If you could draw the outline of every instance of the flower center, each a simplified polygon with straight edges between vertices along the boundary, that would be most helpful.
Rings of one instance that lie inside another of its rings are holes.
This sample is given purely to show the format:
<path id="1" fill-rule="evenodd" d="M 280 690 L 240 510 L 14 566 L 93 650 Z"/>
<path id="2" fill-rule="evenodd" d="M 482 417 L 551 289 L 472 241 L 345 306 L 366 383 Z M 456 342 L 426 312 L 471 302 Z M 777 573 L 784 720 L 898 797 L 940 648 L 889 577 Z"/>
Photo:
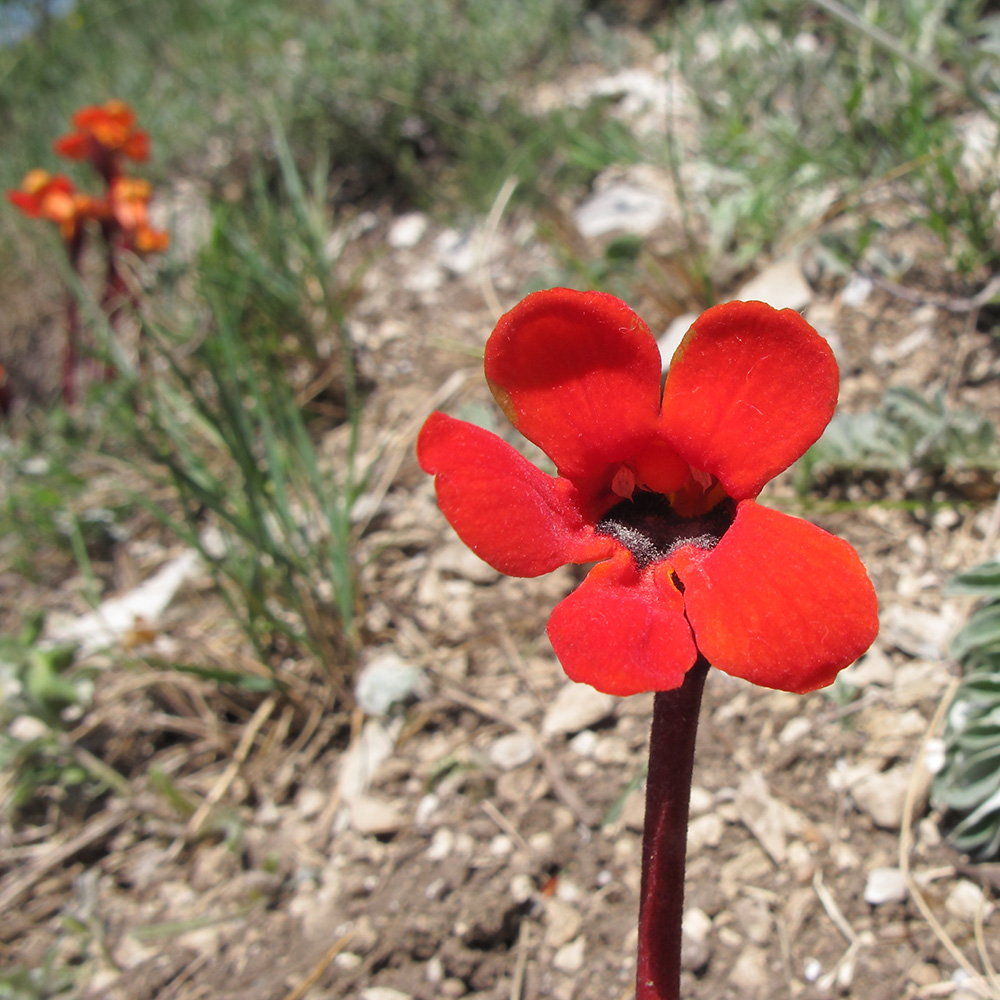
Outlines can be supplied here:
<path id="1" fill-rule="evenodd" d="M 677 513 L 664 495 L 637 489 L 631 500 L 623 500 L 611 508 L 598 522 L 595 530 L 599 534 L 611 537 L 622 543 L 632 554 L 640 571 L 653 563 L 664 559 L 685 545 L 707 550 L 714 548 L 734 520 L 736 512 L 736 503 L 727 496 L 710 509 L 693 517 L 684 517 Z"/>

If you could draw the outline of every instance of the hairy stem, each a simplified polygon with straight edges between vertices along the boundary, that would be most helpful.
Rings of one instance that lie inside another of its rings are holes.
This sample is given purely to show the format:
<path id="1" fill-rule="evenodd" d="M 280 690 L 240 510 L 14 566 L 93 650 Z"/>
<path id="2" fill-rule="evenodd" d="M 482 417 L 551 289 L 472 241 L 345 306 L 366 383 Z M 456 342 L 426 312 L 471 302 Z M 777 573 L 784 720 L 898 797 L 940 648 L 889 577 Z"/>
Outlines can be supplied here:
<path id="1" fill-rule="evenodd" d="M 709 663 L 700 655 L 680 688 L 655 694 L 647 782 L 639 924 L 636 1000 L 680 1000 L 681 926 L 683 911 L 686 844 L 690 794 L 699 710 Z"/>

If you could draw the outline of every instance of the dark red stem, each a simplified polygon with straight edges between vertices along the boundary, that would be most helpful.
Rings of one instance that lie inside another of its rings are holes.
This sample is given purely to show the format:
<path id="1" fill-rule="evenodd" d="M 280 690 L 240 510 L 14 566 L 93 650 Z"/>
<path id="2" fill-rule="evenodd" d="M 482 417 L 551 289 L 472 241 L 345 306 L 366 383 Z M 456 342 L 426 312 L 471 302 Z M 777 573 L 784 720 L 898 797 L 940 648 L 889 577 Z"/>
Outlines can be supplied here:
<path id="1" fill-rule="evenodd" d="M 686 843 L 694 754 L 701 699 L 709 663 L 700 655 L 680 688 L 655 694 L 647 780 L 639 922 L 636 1000 L 680 1000 L 681 926 L 683 911 Z"/>

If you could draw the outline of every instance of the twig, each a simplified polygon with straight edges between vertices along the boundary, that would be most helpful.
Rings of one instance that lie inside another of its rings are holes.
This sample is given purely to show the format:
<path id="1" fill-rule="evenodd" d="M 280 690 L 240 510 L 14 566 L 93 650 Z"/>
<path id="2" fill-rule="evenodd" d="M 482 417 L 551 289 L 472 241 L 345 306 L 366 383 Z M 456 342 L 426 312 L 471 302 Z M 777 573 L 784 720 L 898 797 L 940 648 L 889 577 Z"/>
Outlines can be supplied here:
<path id="1" fill-rule="evenodd" d="M 517 953 L 515 967 L 511 985 L 510 1000 L 521 1000 L 527 957 L 530 930 L 527 920 L 522 920 L 519 926 Z"/>
<path id="2" fill-rule="evenodd" d="M 532 852 L 530 846 L 516 829 L 494 804 L 491 800 L 487 799 L 481 802 L 481 808 L 494 822 L 498 827 L 514 841 L 521 850 L 530 855 Z"/>
<path id="3" fill-rule="evenodd" d="M 284 1000 L 300 1000 L 320 978 L 335 958 L 348 944 L 354 932 L 349 931 L 334 943 L 323 956 L 318 963 L 305 979 L 286 996 Z"/>
<path id="4" fill-rule="evenodd" d="M 815 892 L 828 916 L 843 936 L 851 944 L 857 943 L 858 937 L 823 882 L 821 871 L 817 870 L 814 874 L 812 882 Z"/>
<path id="5" fill-rule="evenodd" d="M 488 266 L 489 250 L 506 207 L 519 182 L 515 176 L 511 175 L 504 182 L 496 196 L 486 220 L 480 248 L 477 270 L 479 286 L 484 299 L 493 316 L 494 320 L 498 320 L 504 312 L 493 285 Z"/>
<path id="6" fill-rule="evenodd" d="M 190 818 L 182 835 L 176 839 L 166 854 L 171 858 L 176 857 L 184 843 L 197 837 L 213 806 L 218 803 L 234 781 L 247 757 L 261 727 L 276 707 L 277 697 L 272 694 L 259 706 L 244 730 L 231 761 Z"/>

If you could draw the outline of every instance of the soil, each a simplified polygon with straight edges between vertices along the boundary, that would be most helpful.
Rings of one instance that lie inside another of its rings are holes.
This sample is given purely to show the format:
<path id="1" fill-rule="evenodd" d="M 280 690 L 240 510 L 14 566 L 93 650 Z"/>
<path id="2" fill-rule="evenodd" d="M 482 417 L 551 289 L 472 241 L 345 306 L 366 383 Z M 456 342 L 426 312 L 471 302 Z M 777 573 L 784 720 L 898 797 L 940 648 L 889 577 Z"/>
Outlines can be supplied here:
<path id="1" fill-rule="evenodd" d="M 353 320 L 362 367 L 375 386 L 366 408 L 365 446 L 376 459 L 371 519 L 358 543 L 367 637 L 364 664 L 389 654 L 421 670 L 423 685 L 384 717 L 349 710 L 321 684 L 266 698 L 150 667 L 101 674 L 91 707 L 69 739 L 122 774 L 129 789 L 91 805 L 52 802 L 16 828 L 5 822 L 0 847 L 0 953 L 8 966 L 75 968 L 79 997 L 115 1000 L 309 1000 L 434 998 L 624 1000 L 633 994 L 643 777 L 652 696 L 616 700 L 553 733 L 550 714 L 568 684 L 544 636 L 548 612 L 579 581 L 582 570 L 567 568 L 533 581 L 501 577 L 466 553 L 444 520 L 411 452 L 416 431 L 431 408 L 488 414 L 502 428 L 476 359 L 496 319 L 481 294 L 482 268 L 455 275 L 432 264 L 437 226 L 414 246 L 389 250 L 369 269 Z M 949 847 L 929 806 L 922 750 L 955 674 L 945 650 L 965 608 L 941 595 L 949 577 L 989 555 L 995 542 L 993 477 L 926 476 L 832 479 L 804 507 L 786 474 L 769 488 L 762 501 L 803 514 L 856 546 L 880 593 L 883 635 L 861 666 L 865 684 L 801 697 L 758 689 L 713 670 L 707 683 L 696 760 L 687 895 L 690 928 L 683 993 L 692 999 L 982 997 L 944 939 L 975 969 L 1000 965 L 1000 935 L 989 924 L 991 869 L 971 867 Z M 842 407 L 861 410 L 894 384 L 944 391 L 949 401 L 1000 418 L 998 342 L 970 314 L 939 306 L 959 291 L 931 237 L 899 225 L 884 237 L 906 243 L 924 302 L 911 302 L 876 286 L 860 304 L 845 304 L 842 281 L 814 272 L 808 315 L 837 346 L 843 373 Z M 250 655 L 205 578 L 186 585 L 152 635 L 129 638 L 137 649 L 219 664 Z M 517 211 L 497 228 L 486 274 L 504 308 L 513 304 L 553 259 Z M 145 522 L 108 557 L 109 580 L 143 580 L 176 552 Z M 917 889 L 876 906 L 864 900 L 872 871 L 898 868 L 905 851 Z M 43 599 L 50 606 L 85 610 L 71 577 Z M 157 776 L 208 811 L 197 826 Z M 978 888 L 984 887 L 985 943 L 976 939 Z M 368 773 L 364 754 L 381 742 L 391 749 Z M 349 759 L 363 776 L 361 794 L 344 783 Z M 654 330 L 672 318 L 645 302 Z M 825 500 L 877 499 L 842 511 Z M 383 238 L 394 222 L 385 212 L 371 238 Z M 915 345 L 911 334 L 924 325 L 933 332 Z M 874 800 L 862 787 L 883 778 Z"/>

